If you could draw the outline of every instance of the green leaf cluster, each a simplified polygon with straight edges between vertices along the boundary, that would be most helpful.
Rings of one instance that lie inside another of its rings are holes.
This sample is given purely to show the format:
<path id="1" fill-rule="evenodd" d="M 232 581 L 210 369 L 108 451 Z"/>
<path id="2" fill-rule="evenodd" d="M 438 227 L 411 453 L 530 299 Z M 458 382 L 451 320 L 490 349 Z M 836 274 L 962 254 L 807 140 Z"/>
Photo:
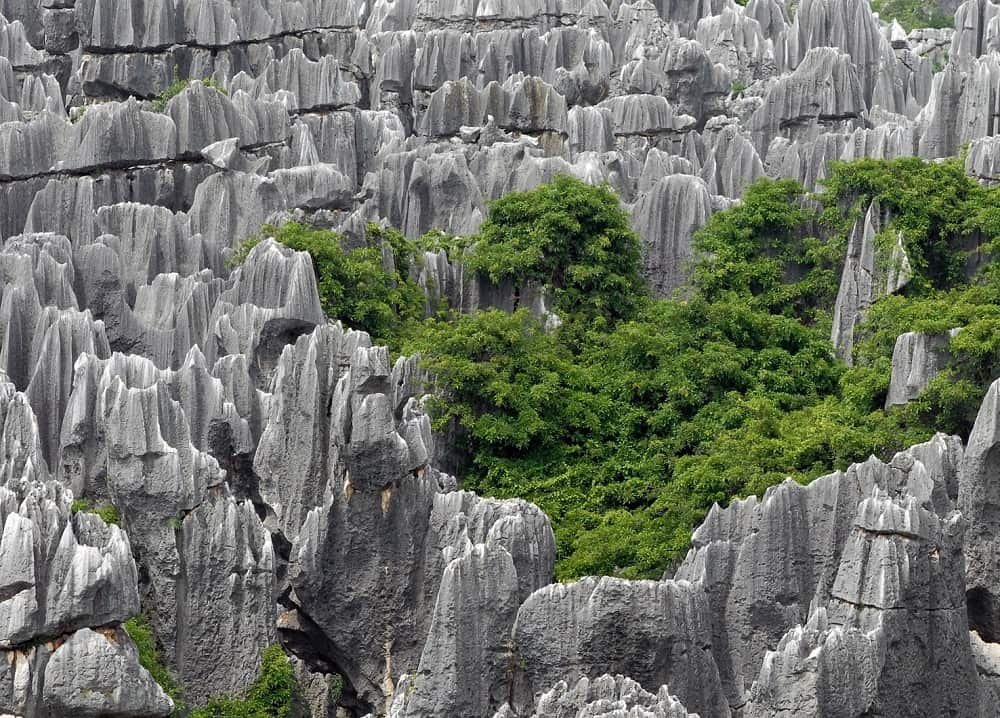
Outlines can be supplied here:
<path id="1" fill-rule="evenodd" d="M 468 268 L 486 275 L 495 283 L 512 282 L 516 292 L 532 279 L 552 290 L 554 308 L 563 317 L 603 318 L 612 322 L 633 314 L 643 290 L 639 274 L 640 242 L 614 192 L 607 185 L 593 186 L 566 175 L 558 175 L 550 183 L 528 192 L 511 193 L 492 204 L 465 263 Z"/>
<path id="2" fill-rule="evenodd" d="M 175 71 L 174 81 L 157 96 L 152 100 L 152 104 L 155 111 L 161 113 L 165 111 L 169 101 L 182 92 L 190 85 L 191 79 L 179 79 Z M 211 77 L 201 78 L 203 84 L 214 89 L 227 96 L 227 91 L 223 85 Z"/>
<path id="3" fill-rule="evenodd" d="M 887 21 L 895 19 L 907 30 L 912 30 L 918 28 L 950 28 L 954 26 L 954 15 L 942 9 L 939 3 L 934 0 L 872 0 L 871 4 L 874 11 L 878 12 L 881 18 Z"/>
<path id="4" fill-rule="evenodd" d="M 393 229 L 369 227 L 369 246 L 347 251 L 337 235 L 293 224 L 267 230 L 288 246 L 311 253 L 324 307 L 330 315 L 390 342 L 394 349 L 419 354 L 433 378 L 435 426 L 453 436 L 465 461 L 461 471 L 465 487 L 496 497 L 521 497 L 537 503 L 551 518 L 557 541 L 557 576 L 563 580 L 590 573 L 655 578 L 687 551 L 691 531 L 713 504 L 760 491 L 790 476 L 804 482 L 874 454 L 882 458 L 931 436 L 934 430 L 967 434 L 988 383 L 1000 373 L 1000 281 L 991 266 L 976 263 L 1000 241 L 1000 190 L 985 189 L 965 175 L 960 160 L 930 163 L 905 158 L 891 162 L 868 160 L 833 165 L 822 192 L 810 196 L 796 182 L 761 180 L 749 188 L 740 204 L 714 215 L 696 236 L 691 284 L 673 298 L 651 298 L 639 278 L 639 242 L 611 189 L 562 176 L 530 192 L 514 193 L 492 204 L 479 233 L 463 239 L 437 232 L 412 242 Z M 886 248 L 901 235 L 915 276 L 900 294 L 875 303 L 857 333 L 853 368 L 832 356 L 829 330 L 848 234 L 874 199 L 892 216 L 880 242 Z M 546 286 L 562 325 L 548 330 L 526 309 L 457 316 L 445 310 L 424 321 L 421 291 L 410 281 L 425 250 L 441 250 L 497 283 L 510 283 L 516 294 L 531 282 Z M 904 407 L 883 411 L 896 336 L 907 331 L 943 332 L 965 327 L 950 343 L 951 361 L 920 398 Z"/>
<path id="5" fill-rule="evenodd" d="M 89 499 L 74 499 L 71 506 L 71 513 L 74 514 L 81 512 L 93 513 L 97 515 L 107 524 L 121 525 L 121 517 L 117 507 L 109 503 L 94 506 Z"/>
<path id="6" fill-rule="evenodd" d="M 379 243 L 348 249 L 344 249 L 342 237 L 330 230 L 318 229 L 297 222 L 289 222 L 278 226 L 265 226 L 262 230 L 263 237 L 271 237 L 294 250 L 306 252 L 310 255 L 316 276 L 321 306 L 329 317 L 342 321 L 346 326 L 367 331 L 375 341 L 395 343 L 406 327 L 422 318 L 424 313 L 424 293 L 408 276 L 413 249 L 397 231 L 372 229 L 373 237 Z M 262 237 L 253 237 L 237 247 L 230 261 L 236 263 L 243 262 Z"/>
<path id="7" fill-rule="evenodd" d="M 293 668 L 280 645 L 275 644 L 264 649 L 261 654 L 261 672 L 243 699 L 220 696 L 213 697 L 206 705 L 190 713 L 188 718 L 289 718 L 292 713 L 298 685 Z"/>
<path id="8" fill-rule="evenodd" d="M 1000 190 L 983 188 L 964 174 L 959 159 L 930 164 L 912 158 L 890 162 L 869 160 L 834 165 L 821 200 L 825 206 L 823 219 L 843 236 L 872 200 L 878 200 L 892 216 L 887 234 L 895 238 L 900 231 L 916 275 L 900 294 L 879 299 L 868 311 L 858 331 L 853 368 L 843 370 L 835 390 L 819 402 L 791 412 L 784 412 L 767 397 L 760 397 L 748 421 L 718 436 L 705 450 L 682 461 L 693 486 L 706 485 L 714 478 L 736 494 L 757 493 L 788 475 L 804 481 L 873 454 L 883 459 L 940 431 L 967 436 L 987 388 L 1000 373 L 1000 284 L 990 263 L 978 271 L 972 261 L 981 252 L 992 255 L 1000 229 L 997 210 Z M 941 335 L 956 327 L 964 328 L 948 345 L 952 360 L 915 402 L 883 411 L 890 380 L 892 352 L 898 335 L 910 331 Z M 823 302 L 820 315 L 828 314 L 829 304 Z"/>
<path id="9" fill-rule="evenodd" d="M 183 714 L 184 707 L 182 693 L 180 688 L 169 670 L 163 663 L 157 648 L 154 634 L 145 616 L 140 614 L 126 621 L 124 625 L 125 629 L 131 638 L 137 649 L 140 665 L 147 670 L 155 681 L 174 702 L 175 706 L 174 715 Z"/>
<path id="10" fill-rule="evenodd" d="M 682 458 L 705 450 L 722 430 L 740 426 L 759 397 L 767 397 L 777 412 L 797 409 L 835 391 L 841 371 L 829 354 L 829 323 L 822 328 L 804 323 L 799 315 L 812 318 L 816 307 L 836 292 L 829 254 L 819 241 L 794 234 L 809 214 L 796 202 L 804 192 L 792 182 L 764 182 L 754 187 L 741 206 L 710 222 L 698 241 L 701 258 L 695 269 L 697 290 L 685 299 L 653 300 L 633 283 L 629 313 L 612 324 L 588 309 L 568 314 L 560 330 L 546 333 L 526 310 L 510 315 L 495 311 L 428 323 L 406 348 L 419 353 L 438 382 L 437 422 L 457 426 L 470 458 L 465 485 L 491 495 L 527 498 L 539 504 L 552 519 L 558 546 L 557 573 L 562 579 L 592 573 L 639 577 L 660 575 L 666 564 L 687 547 L 691 526 L 713 501 L 726 501 L 743 486 L 689 479 Z M 478 256 L 502 257 L 502 252 L 485 251 L 493 235 L 509 246 L 508 232 L 479 233 Z M 538 279 L 563 275 L 535 255 L 545 270 L 522 264 L 520 274 Z M 528 210 L 535 193 L 517 195 L 518 218 L 538 216 Z M 559 185 L 537 191 L 544 208 L 557 203 Z M 492 212 L 486 222 L 495 228 L 511 220 L 508 214 Z M 573 186 L 573 193 L 603 194 L 607 189 Z M 800 283 L 785 280 L 788 264 L 796 266 Z M 544 235 L 546 223 L 539 229 L 522 229 L 519 237 Z"/>
<path id="11" fill-rule="evenodd" d="M 560 329 L 546 333 L 526 311 L 510 315 L 494 312 L 432 322 L 410 337 L 406 350 L 419 352 L 437 380 L 438 400 L 434 408 L 439 427 L 456 427 L 469 457 L 465 485 L 489 495 L 526 498 L 539 504 L 552 519 L 558 546 L 557 575 L 565 579 L 591 573 L 641 577 L 658 575 L 687 549 L 691 530 L 713 503 L 761 491 L 789 476 L 803 482 L 874 454 L 883 458 L 929 437 L 935 429 L 967 433 L 987 384 L 998 374 L 1000 288 L 986 272 L 969 281 L 967 239 L 1000 237 L 996 191 L 982 189 L 963 173 L 960 162 L 929 163 L 908 159 L 891 162 L 864 161 L 834 166 L 823 193 L 810 197 L 795 182 L 762 180 L 751 187 L 739 205 L 713 216 L 698 235 L 692 285 L 678 298 L 652 300 L 637 287 L 620 315 L 604 315 L 575 295 Z M 890 234 L 902 233 L 916 275 L 902 295 L 876 303 L 861 330 L 853 369 L 832 358 L 828 337 L 849 228 L 874 198 L 891 211 Z M 530 278 L 550 284 L 565 276 L 562 264 L 589 260 L 551 248 L 550 227 L 587 226 L 573 217 L 574 208 L 594 205 L 559 201 L 560 192 L 600 192 L 566 183 L 516 195 L 510 204 L 494 205 L 474 249 L 478 268 L 494 278 Z M 916 403 L 884 412 L 895 339 L 903 331 L 944 331 L 956 326 L 967 327 L 951 344 L 954 360 Z M 613 264 L 613 274 L 627 278 L 631 273 Z M 563 207 L 552 224 L 546 212 Z"/>
<path id="12" fill-rule="evenodd" d="M 906 251 L 916 276 L 908 292 L 947 288 L 963 282 L 965 256 L 954 240 L 970 233 L 974 228 L 976 217 L 990 210 L 983 200 L 987 191 L 966 176 L 963 163 L 955 160 L 928 163 L 918 158 L 909 157 L 890 162 L 868 159 L 847 163 L 834 163 L 825 184 L 827 207 L 836 212 L 853 199 L 852 211 L 845 215 L 852 220 L 874 200 L 892 211 L 892 233 L 902 232 Z"/>

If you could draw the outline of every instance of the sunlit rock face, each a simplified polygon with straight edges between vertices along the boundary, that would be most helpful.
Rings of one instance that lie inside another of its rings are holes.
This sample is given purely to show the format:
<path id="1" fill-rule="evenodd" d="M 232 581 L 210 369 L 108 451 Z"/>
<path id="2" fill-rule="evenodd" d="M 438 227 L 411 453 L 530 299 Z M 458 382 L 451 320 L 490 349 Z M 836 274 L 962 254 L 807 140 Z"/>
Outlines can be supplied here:
<path id="1" fill-rule="evenodd" d="M 3 465 L 0 505 L 3 529 L 0 541 L 0 652 L 4 653 L 0 675 L 0 701 L 5 712 L 31 716 L 106 715 L 168 716 L 174 704 L 140 664 L 138 654 L 121 623 L 139 611 L 138 572 L 126 531 L 85 510 L 74 511 L 72 493 L 49 473 L 43 454 L 39 423 L 25 394 L 18 391 L 5 374 L 0 376 L 0 414 L 3 422 L 0 449 Z"/>
<path id="2" fill-rule="evenodd" d="M 671 227 L 648 217 L 637 228 L 644 240 L 647 276 L 656 290 L 669 293 L 686 275 L 692 234 L 710 213 L 763 174 L 795 177 L 813 188 L 830 160 L 852 157 L 944 156 L 979 142 L 971 166 L 990 177 L 992 155 L 981 143 L 995 133 L 999 6 L 985 0 L 967 1 L 957 8 L 955 30 L 905 30 L 872 12 L 865 0 L 809 0 L 787 8 L 774 0 L 606 4 L 573 0 L 462 3 L 430 2 L 149 3 L 138 9 L 124 0 L 11 0 L 0 7 L 0 119 L 0 166 L 3 238 L 29 230 L 92 238 L 117 232 L 95 226 L 90 214 L 123 201 L 167 208 L 177 215 L 175 239 L 198 254 L 182 275 L 207 266 L 218 276 L 225 273 L 220 254 L 276 214 L 295 207 L 359 239 L 368 221 L 383 219 L 414 236 L 434 227 L 452 233 L 475 232 L 490 199 L 546 181 L 556 171 L 610 183 L 632 205 L 658 181 L 676 174 L 700 175 L 712 197 Z M 177 78 L 197 80 L 161 106 L 149 104 Z M 651 177 L 648 169 L 653 150 L 687 162 L 658 163 Z"/>
<path id="3" fill-rule="evenodd" d="M 986 397 L 968 446 L 941 434 L 882 463 L 872 459 L 803 487 L 791 482 L 709 513 L 681 567 L 659 582 L 596 578 L 553 585 L 554 540 L 547 516 L 527 501 L 478 498 L 440 468 L 453 447 L 433 432 L 424 407 L 429 383 L 414 358 L 398 358 L 324 316 L 310 258 L 263 237 L 238 268 L 230 260 L 235 248 L 267 224 L 292 217 L 342 232 L 353 247 L 365 242 L 368 222 L 389 224 L 414 237 L 433 229 L 465 235 L 477 232 L 493 200 L 567 174 L 615 189 L 642 241 L 642 270 L 655 293 L 669 295 L 690 277 L 696 231 L 760 177 L 788 177 L 816 190 L 835 159 L 966 156 L 967 171 L 985 183 L 1000 182 L 1000 6 L 986 0 L 953 3 L 955 29 L 906 31 L 859 0 L 698 0 L 490 0 L 260 1 L 3 0 L 0 9 L 0 647 L 0 713 L 28 716 L 166 716 L 172 703 L 144 669 L 122 624 L 141 610 L 191 706 L 218 694 L 240 694 L 256 679 L 263 647 L 280 641 L 292 655 L 313 716 L 329 715 L 332 674 L 343 676 L 342 709 L 403 717 L 997 715 L 1000 631 L 995 386 Z M 851 362 L 858 327 L 874 300 L 902 290 L 911 276 L 903 241 L 877 242 L 892 218 L 875 204 L 862 209 L 845 251 L 831 339 L 834 352 Z M 442 299 L 461 311 L 521 304 L 553 322 L 544 287 L 498 285 L 465 269 L 460 257 L 428 252 L 411 269 L 431 314 Z M 909 332 L 897 340 L 888 406 L 918 398 L 947 356 L 946 338 Z M 111 503 L 119 509 L 120 526 L 86 510 Z"/>

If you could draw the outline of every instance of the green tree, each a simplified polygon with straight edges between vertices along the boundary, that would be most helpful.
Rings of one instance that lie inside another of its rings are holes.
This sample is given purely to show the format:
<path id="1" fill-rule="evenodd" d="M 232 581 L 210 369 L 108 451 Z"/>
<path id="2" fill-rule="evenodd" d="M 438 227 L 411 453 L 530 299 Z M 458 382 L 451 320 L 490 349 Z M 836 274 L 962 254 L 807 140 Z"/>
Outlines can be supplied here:
<path id="1" fill-rule="evenodd" d="M 399 263 L 386 262 L 381 246 L 367 246 L 344 250 L 342 237 L 329 230 L 317 229 L 290 221 L 280 226 L 265 226 L 262 233 L 295 250 L 307 252 L 311 257 L 316 276 L 321 305 L 329 317 L 342 321 L 346 326 L 368 332 L 374 340 L 393 343 L 408 324 L 423 317 L 424 297 L 421 289 L 398 271 Z M 409 254 L 400 247 L 389 250 L 409 260 Z"/>
<path id="2" fill-rule="evenodd" d="M 741 204 L 728 211 L 714 214 L 696 236 L 694 245 L 700 257 L 695 264 L 693 283 L 699 295 L 711 301 L 719 300 L 726 294 L 751 301 L 754 308 L 765 312 L 781 313 L 808 322 L 816 321 L 829 309 L 835 299 L 846 241 L 838 235 L 822 240 L 808 233 L 810 223 L 818 219 L 813 211 L 804 207 L 805 193 L 801 185 L 793 180 L 774 181 L 763 179 L 748 187 Z"/>
<path id="3" fill-rule="evenodd" d="M 651 300 L 635 284 L 630 318 L 620 317 L 614 326 L 593 322 L 589 312 L 568 313 L 561 329 L 548 333 L 524 310 L 511 316 L 495 311 L 426 324 L 407 349 L 419 352 L 438 383 L 437 420 L 458 425 L 471 459 L 465 485 L 490 495 L 527 498 L 539 504 L 552 519 L 558 546 L 558 575 L 564 579 L 585 573 L 613 573 L 626 576 L 656 576 L 686 546 L 691 526 L 713 500 L 727 501 L 743 483 L 695 482 L 683 493 L 672 490 L 678 459 L 704 450 L 720 432 L 744 422 L 748 397 L 766 394 L 779 410 L 794 410 L 834 391 L 841 371 L 829 354 L 828 323 L 822 328 L 801 323 L 791 306 L 815 307 L 837 288 L 826 255 L 797 231 L 812 216 L 797 204 L 804 191 L 793 183 L 762 183 L 736 208 L 708 227 L 698 245 L 702 256 L 695 275 L 707 278 L 687 300 Z M 817 272 L 810 280 L 788 285 L 785 263 Z M 490 250 L 490 234 L 482 233 L 477 251 Z M 518 202 L 529 204 L 534 193 L 524 193 Z M 769 256 L 780 247 L 781 257 Z"/>
<path id="4" fill-rule="evenodd" d="M 528 192 L 512 193 L 493 203 L 476 239 L 475 247 L 466 262 L 470 269 L 481 272 L 497 283 L 509 280 L 520 290 L 529 279 L 545 285 L 553 290 L 555 310 L 561 315 L 582 314 L 589 317 L 601 317 L 612 322 L 632 314 L 642 293 L 639 265 L 640 242 L 615 194 L 607 185 L 593 186 L 566 175 L 558 175 L 549 183 Z"/>
<path id="5" fill-rule="evenodd" d="M 334 234 L 291 224 L 272 231 L 285 244 L 312 254 L 324 306 L 330 314 L 418 354 L 434 379 L 432 411 L 438 429 L 448 427 L 466 457 L 463 485 L 488 496 L 525 498 L 538 504 L 551 519 L 557 542 L 557 576 L 564 579 L 592 573 L 655 578 L 687 551 L 691 530 L 715 503 L 759 492 L 789 476 L 804 482 L 874 454 L 884 459 L 939 430 L 966 434 L 987 386 L 1000 372 L 1000 278 L 990 264 L 977 271 L 966 246 L 991 254 L 1000 240 L 1000 190 L 982 188 L 965 174 L 960 160 L 930 163 L 912 159 L 834 163 L 823 190 L 810 196 L 796 182 L 761 180 L 750 187 L 740 203 L 713 216 L 696 236 L 693 278 L 678 298 L 653 299 L 639 280 L 638 241 L 611 190 L 566 178 L 495 201 L 478 235 L 460 239 L 436 232 L 413 242 L 391 229 L 369 228 L 371 247 L 346 251 Z M 848 232 L 874 199 L 889 212 L 889 225 L 877 241 L 883 249 L 902 236 L 915 276 L 900 294 L 875 302 L 858 330 L 853 368 L 834 360 L 828 340 Z M 522 289 L 529 280 L 548 286 L 563 325 L 546 330 L 527 309 L 456 316 L 446 311 L 421 322 L 423 300 L 409 279 L 424 249 L 442 250 L 492 279 Z M 895 339 L 905 331 L 941 332 L 965 327 L 950 343 L 952 360 L 916 402 L 884 411 Z"/>
<path id="6" fill-rule="evenodd" d="M 888 162 L 870 160 L 834 165 L 823 192 L 810 198 L 796 182 L 761 180 L 750 188 L 739 205 L 714 215 L 696 237 L 694 275 L 682 298 L 653 300 L 634 283 L 627 312 L 604 324 L 580 301 L 561 310 L 566 321 L 557 331 L 545 332 L 526 311 L 510 316 L 495 311 L 429 323 L 415 333 L 408 348 L 421 352 L 438 383 L 437 419 L 458 427 L 470 458 L 465 485 L 488 495 L 527 498 L 542 507 L 552 520 L 558 547 L 557 575 L 562 579 L 592 573 L 638 577 L 657 576 L 687 549 L 691 529 L 714 503 L 761 491 L 789 476 L 803 482 L 874 454 L 888 460 L 896 451 L 928 438 L 936 428 L 967 432 L 987 384 L 1000 372 L 1000 287 L 988 269 L 969 281 L 964 242 L 978 235 L 988 251 L 1000 231 L 997 193 L 977 186 L 956 161 L 936 163 L 907 159 Z M 832 358 L 829 342 L 831 317 L 850 226 L 876 198 L 892 217 L 886 237 L 902 235 L 916 275 L 902 294 L 876 302 L 859 331 L 855 367 L 849 368 Z M 548 219 L 535 224 L 533 217 L 552 211 L 553 188 L 541 188 L 495 204 L 473 254 L 492 278 L 529 278 L 559 286 L 564 264 L 604 260 L 575 255 L 551 240 Z M 916 403 L 883 411 L 896 336 L 906 331 L 942 332 L 957 326 L 967 327 L 951 343 L 954 360 Z"/>
<path id="7" fill-rule="evenodd" d="M 907 31 L 918 28 L 949 28 L 954 26 L 954 18 L 952 14 L 943 10 L 935 0 L 872 0 L 872 9 L 878 13 L 883 20 L 890 21 L 896 18 Z"/>

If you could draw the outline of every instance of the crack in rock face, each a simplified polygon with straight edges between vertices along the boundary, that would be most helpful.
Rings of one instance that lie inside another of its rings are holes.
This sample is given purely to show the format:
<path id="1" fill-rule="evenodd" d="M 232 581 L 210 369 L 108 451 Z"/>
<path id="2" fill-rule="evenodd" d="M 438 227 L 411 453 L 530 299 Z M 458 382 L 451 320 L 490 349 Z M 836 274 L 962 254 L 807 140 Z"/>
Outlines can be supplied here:
<path id="1" fill-rule="evenodd" d="M 168 716 L 174 703 L 143 666 L 124 622 L 142 612 L 190 708 L 220 694 L 241 695 L 258 679 L 262 649 L 279 641 L 292 656 L 303 716 L 479 717 L 1000 716 L 1000 427 L 997 383 L 988 392 L 968 441 L 940 434 L 883 462 L 873 458 L 802 486 L 790 481 L 708 512 L 683 563 L 658 582 L 595 577 L 553 584 L 556 548 L 548 517 L 531 502 L 484 498 L 457 488 L 454 438 L 432 431 L 420 365 L 325 317 L 311 257 L 265 237 L 248 250 L 242 242 L 289 218 L 340 232 L 347 247 L 363 246 L 371 221 L 416 237 L 434 229 L 462 236 L 476 233 L 492 201 L 566 174 L 614 188 L 642 240 L 642 272 L 657 295 L 668 296 L 690 279 L 694 234 L 760 177 L 790 178 L 815 191 L 837 159 L 966 156 L 966 172 L 989 185 L 1000 177 L 1000 6 L 989 0 L 948 1 L 954 28 L 907 31 L 860 0 L 714 0 L 244 1 L 8 0 L 0 4 L 0 699 L 0 713 L 36 718 Z M 831 336 L 832 351 L 849 364 L 871 303 L 903 289 L 913 276 L 904 235 L 881 241 L 893 218 L 877 201 L 861 208 L 845 253 Z M 543 285 L 488 282 L 443 250 L 417 257 L 410 278 L 424 290 L 428 317 L 443 301 L 459 312 L 526 307 L 550 327 L 559 324 Z M 909 331 L 896 341 L 887 407 L 915 400 L 947 361 L 947 340 L 950 336 Z"/>

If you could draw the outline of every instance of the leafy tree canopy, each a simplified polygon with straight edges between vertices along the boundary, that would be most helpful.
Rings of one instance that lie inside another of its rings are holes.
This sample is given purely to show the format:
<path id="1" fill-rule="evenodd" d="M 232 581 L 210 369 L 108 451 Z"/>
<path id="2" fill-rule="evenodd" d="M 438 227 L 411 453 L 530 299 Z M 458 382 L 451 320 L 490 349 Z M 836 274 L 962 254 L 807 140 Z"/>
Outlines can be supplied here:
<path id="1" fill-rule="evenodd" d="M 553 290 L 555 307 L 563 316 L 582 314 L 587 317 L 602 317 L 613 321 L 633 314 L 642 293 L 642 283 L 639 275 L 640 241 L 613 191 L 605 185 L 595 187 L 561 174 L 548 184 L 528 192 L 512 193 L 492 204 L 465 264 L 471 269 L 481 272 L 498 284 L 509 279 L 517 288 L 532 279 Z"/>
<path id="2" fill-rule="evenodd" d="M 872 9 L 879 13 L 881 18 L 888 21 L 895 19 L 907 30 L 919 28 L 949 28 L 954 26 L 954 15 L 941 8 L 939 3 L 934 0 L 871 0 Z"/>
<path id="3" fill-rule="evenodd" d="M 402 242 L 406 242 L 398 232 L 386 231 L 377 234 L 382 243 L 345 250 L 342 237 L 329 230 L 314 228 L 294 221 L 278 226 L 264 226 L 260 236 L 252 238 L 238 247 L 230 261 L 231 265 L 241 263 L 262 237 L 270 237 L 295 250 L 310 254 L 316 275 L 320 302 L 327 315 L 343 322 L 346 326 L 367 331 L 374 339 L 389 342 L 396 339 L 405 326 L 422 318 L 424 311 L 424 295 L 420 288 L 407 279 L 411 248 L 408 244 L 404 253 Z"/>
<path id="4" fill-rule="evenodd" d="M 1000 281 L 990 264 L 979 270 L 968 247 L 989 255 L 1000 237 L 1000 190 L 982 188 L 964 173 L 960 160 L 934 163 L 905 159 L 834 164 L 823 191 L 813 197 L 792 181 L 760 180 L 734 208 L 715 214 L 696 237 L 691 283 L 678 298 L 652 299 L 639 279 L 639 243 L 611 190 L 566 177 L 495 202 L 477 236 L 454 239 L 438 232 L 413 242 L 388 229 L 372 233 L 373 243 L 389 248 L 345 251 L 333 235 L 299 227 L 277 231 L 278 240 L 312 253 L 325 306 L 332 316 L 389 340 L 394 349 L 418 353 L 435 378 L 433 413 L 438 428 L 450 427 L 467 460 L 462 479 L 465 486 L 491 496 L 525 498 L 539 504 L 552 519 L 558 546 L 557 575 L 564 579 L 591 573 L 641 577 L 658 576 L 687 550 L 691 531 L 712 504 L 763 490 L 788 476 L 804 482 L 874 454 L 888 460 L 894 452 L 930 437 L 935 429 L 966 435 L 987 386 L 1000 372 Z M 903 239 L 915 275 L 902 292 L 875 303 L 858 331 L 853 368 L 834 360 L 828 340 L 849 228 L 875 199 L 892 217 L 879 246 Z M 422 306 L 410 277 L 424 249 L 444 249 L 490 279 L 522 288 L 530 280 L 547 286 L 563 325 L 546 331 L 529 312 L 484 311 L 462 317 L 445 312 L 419 322 Z M 896 336 L 907 331 L 939 332 L 965 327 L 950 343 L 952 360 L 917 402 L 883 411 Z"/>

